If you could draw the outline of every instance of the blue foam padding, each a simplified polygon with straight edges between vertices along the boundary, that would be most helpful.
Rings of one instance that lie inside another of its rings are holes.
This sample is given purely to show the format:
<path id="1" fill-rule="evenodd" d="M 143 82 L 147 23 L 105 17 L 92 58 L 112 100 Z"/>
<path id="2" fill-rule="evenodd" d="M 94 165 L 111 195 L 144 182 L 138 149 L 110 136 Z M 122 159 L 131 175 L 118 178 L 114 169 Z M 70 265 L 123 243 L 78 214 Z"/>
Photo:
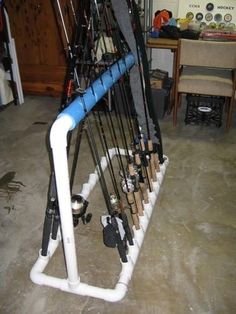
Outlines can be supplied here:
<path id="1" fill-rule="evenodd" d="M 78 96 L 71 104 L 58 115 L 58 118 L 64 115 L 69 115 L 73 122 L 73 126 L 72 126 L 71 130 L 75 128 L 78 124 L 85 116 L 86 112 L 88 113 L 95 105 L 108 91 L 119 79 L 120 77 L 134 65 L 135 61 L 134 57 L 132 53 L 128 53 L 125 57 L 120 59 L 114 64 L 96 80 L 92 84 L 84 93 L 82 96 Z"/>

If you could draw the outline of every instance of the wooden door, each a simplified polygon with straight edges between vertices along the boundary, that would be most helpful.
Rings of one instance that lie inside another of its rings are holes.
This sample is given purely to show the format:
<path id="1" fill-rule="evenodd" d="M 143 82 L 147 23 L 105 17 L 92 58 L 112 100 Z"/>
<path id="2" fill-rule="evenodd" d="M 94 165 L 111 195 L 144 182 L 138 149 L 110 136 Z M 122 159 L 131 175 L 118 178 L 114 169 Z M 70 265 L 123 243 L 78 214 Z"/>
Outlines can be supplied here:
<path id="1" fill-rule="evenodd" d="M 25 93 L 31 93 L 55 96 L 61 94 L 64 80 L 66 66 L 65 53 L 52 2 L 49 0 L 6 0 L 5 3 L 10 19 L 12 35 L 15 40 L 18 59 L 23 89 Z"/>

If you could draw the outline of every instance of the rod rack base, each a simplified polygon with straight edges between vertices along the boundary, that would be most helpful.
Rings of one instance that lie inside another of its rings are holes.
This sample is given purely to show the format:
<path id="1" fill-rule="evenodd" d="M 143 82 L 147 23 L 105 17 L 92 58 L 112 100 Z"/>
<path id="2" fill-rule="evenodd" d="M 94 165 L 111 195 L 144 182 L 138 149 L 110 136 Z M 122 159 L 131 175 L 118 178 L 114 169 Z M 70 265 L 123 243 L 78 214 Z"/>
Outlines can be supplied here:
<path id="1" fill-rule="evenodd" d="M 157 173 L 157 181 L 153 183 L 153 191 L 149 195 L 149 203 L 143 203 L 144 207 L 144 215 L 139 217 L 140 223 L 140 229 L 136 230 L 133 226 L 133 230 L 134 238 L 133 236 L 134 245 L 130 246 L 128 244 L 128 252 L 127 256 L 128 262 L 124 263 L 121 262 L 121 269 L 118 281 L 113 289 L 104 288 L 91 285 L 81 282 L 79 278 L 75 281 L 71 282 L 66 278 L 58 278 L 45 274 L 44 271 L 60 243 L 62 239 L 61 233 L 59 231 L 56 240 L 50 239 L 47 256 L 42 256 L 39 250 L 39 256 L 31 270 L 30 277 L 35 284 L 48 286 L 59 289 L 66 292 L 84 296 L 88 296 L 101 299 L 110 302 L 116 302 L 122 299 L 125 295 L 128 289 L 128 284 L 131 279 L 134 268 L 145 236 L 159 192 L 169 161 L 165 155 L 164 162 L 160 167 L 160 172 Z M 99 179 L 98 174 L 95 169 L 94 173 L 90 174 L 88 182 L 84 184 L 80 194 L 87 199 L 91 191 L 92 191 Z M 103 171 L 107 168 L 108 164 L 105 156 L 101 158 L 101 163 Z M 112 159 L 118 152 L 116 148 L 110 148 L 108 153 Z M 126 155 L 125 150 L 120 148 L 120 155 Z"/>

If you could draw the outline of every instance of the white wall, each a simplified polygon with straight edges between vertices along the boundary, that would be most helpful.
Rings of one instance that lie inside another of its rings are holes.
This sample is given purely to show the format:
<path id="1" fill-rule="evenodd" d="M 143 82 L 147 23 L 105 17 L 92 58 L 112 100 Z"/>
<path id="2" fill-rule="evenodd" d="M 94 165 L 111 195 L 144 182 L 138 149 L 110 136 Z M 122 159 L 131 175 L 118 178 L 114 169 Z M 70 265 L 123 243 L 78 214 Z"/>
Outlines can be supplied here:
<path id="1" fill-rule="evenodd" d="M 153 11 L 165 9 L 172 11 L 173 15 L 173 17 L 177 17 L 178 11 L 178 5 L 179 1 L 177 0 L 153 0 Z"/>
<path id="2" fill-rule="evenodd" d="M 172 76 L 173 62 L 173 55 L 170 50 L 164 49 L 152 49 L 152 69 L 159 68 L 168 71 L 170 76 Z M 178 0 L 153 0 L 153 17 L 156 10 L 166 9 L 171 11 L 174 17 L 176 18 L 178 13 Z"/>

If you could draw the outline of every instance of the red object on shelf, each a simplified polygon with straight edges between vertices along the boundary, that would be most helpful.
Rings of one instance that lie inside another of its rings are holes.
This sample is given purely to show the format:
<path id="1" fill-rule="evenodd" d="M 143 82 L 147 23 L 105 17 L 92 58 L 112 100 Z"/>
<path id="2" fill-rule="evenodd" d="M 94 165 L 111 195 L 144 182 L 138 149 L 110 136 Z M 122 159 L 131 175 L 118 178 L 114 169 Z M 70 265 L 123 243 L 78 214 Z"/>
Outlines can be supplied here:
<path id="1" fill-rule="evenodd" d="M 213 40 L 230 41 L 236 41 L 236 32 L 218 31 L 203 31 L 201 34 L 201 38 L 204 40 Z"/>

